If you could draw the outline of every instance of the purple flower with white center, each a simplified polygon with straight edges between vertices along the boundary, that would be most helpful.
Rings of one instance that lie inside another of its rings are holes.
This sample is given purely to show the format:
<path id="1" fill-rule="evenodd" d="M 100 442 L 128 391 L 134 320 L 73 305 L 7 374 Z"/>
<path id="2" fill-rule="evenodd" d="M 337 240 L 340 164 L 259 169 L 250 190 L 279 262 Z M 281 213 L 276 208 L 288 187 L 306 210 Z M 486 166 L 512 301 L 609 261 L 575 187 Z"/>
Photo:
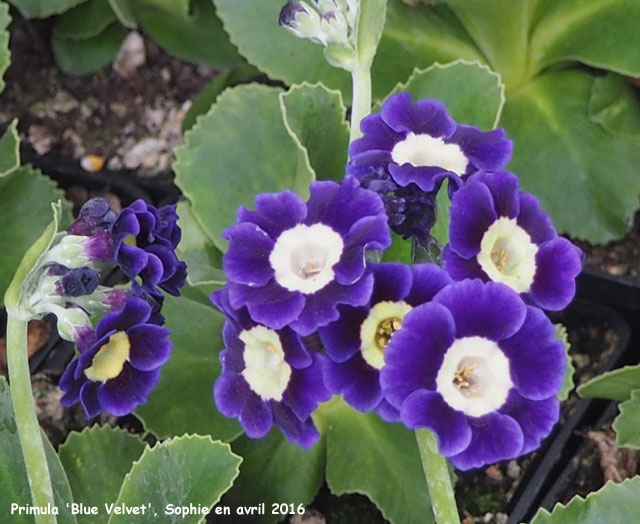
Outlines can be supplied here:
<path id="1" fill-rule="evenodd" d="M 437 437 L 439 451 L 459 469 L 464 470 L 519 456 L 536 449 L 558 420 L 559 406 L 557 395 L 562 385 L 566 364 L 563 344 L 554 338 L 554 327 L 540 309 L 526 305 L 518 294 L 503 284 L 474 279 L 458 282 L 445 287 L 428 303 L 415 307 L 405 316 L 402 327 L 391 339 L 385 353 L 385 363 L 380 378 L 383 392 L 387 400 L 400 411 L 401 420 L 408 428 L 429 428 Z"/>
<path id="2" fill-rule="evenodd" d="M 175 250 L 181 235 L 174 206 L 166 206 L 159 210 L 141 200 L 137 200 L 118 214 L 110 229 L 113 239 L 115 259 L 127 276 L 133 281 L 139 276 L 143 286 L 149 293 L 155 293 L 156 286 L 175 296 L 179 296 L 179 289 L 184 285 L 186 278 L 186 264 L 178 260 Z"/>
<path id="3" fill-rule="evenodd" d="M 507 138 L 504 130 L 498 129 L 488 132 L 483 132 L 473 126 L 457 125 L 448 113 L 444 104 L 436 100 L 422 99 L 414 103 L 409 92 L 400 92 L 388 98 L 378 114 L 373 114 L 363 119 L 360 126 L 364 136 L 350 144 L 347 173 L 360 178 L 381 168 L 390 175 L 394 183 L 402 187 L 415 183 L 422 191 L 429 192 L 437 189 L 444 178 L 450 178 L 457 183 L 458 177 L 469 175 L 479 170 L 493 171 L 503 168 L 510 159 L 512 152 L 512 141 Z"/>
<path id="4" fill-rule="evenodd" d="M 504 283 L 522 295 L 527 300 L 541 308 L 554 311 L 564 309 L 571 301 L 575 293 L 575 279 L 582 269 L 582 252 L 569 241 L 558 235 L 548 215 L 541 210 L 539 201 L 533 195 L 519 191 L 517 176 L 507 172 L 493 173 L 477 173 L 453 196 L 451 208 L 450 240 L 443 253 L 444 266 L 455 281 L 470 278 L 479 278 Z"/>
<path id="5" fill-rule="evenodd" d="M 121 310 L 107 314 L 99 322 L 94 332 L 87 328 L 78 332 L 76 339 L 81 355 L 69 364 L 60 381 L 60 388 L 65 393 L 61 400 L 62 405 L 69 407 L 80 400 L 87 418 L 92 418 L 104 411 L 116 416 L 122 416 L 130 413 L 139 405 L 145 403 L 150 392 L 159 380 L 161 367 L 170 357 L 171 343 L 168 337 L 170 330 L 148 322 L 152 309 L 146 302 L 136 297 L 128 297 Z"/>
<path id="6" fill-rule="evenodd" d="M 338 318 L 337 304 L 357 306 L 366 304 L 371 294 L 373 278 L 366 270 L 365 250 L 383 250 L 390 246 L 390 237 L 383 205 L 376 193 L 360 188 L 355 178 L 347 177 L 342 184 L 331 182 L 315 182 L 310 185 L 310 198 L 306 203 L 291 191 L 259 195 L 255 199 L 256 211 L 250 211 L 243 207 L 239 208 L 237 223 L 222 234 L 229 242 L 229 248 L 223 259 L 223 266 L 228 279 L 229 299 L 233 309 L 247 307 L 252 320 L 271 329 L 280 329 L 287 326 L 304 336 Z"/>
<path id="7" fill-rule="evenodd" d="M 328 357 L 323 363 L 323 373 L 325 384 L 332 393 L 343 395 L 346 402 L 362 412 L 376 410 L 383 419 L 390 421 L 398 420 L 399 412 L 384 399 L 379 381 L 380 370 L 384 368 L 384 353 L 395 332 L 401 329 L 404 317 L 413 307 L 431 300 L 436 293 L 452 282 L 447 273 L 434 264 L 420 264 L 412 266 L 396 263 L 384 263 L 371 266 L 374 282 L 370 303 L 361 307 L 339 306 L 340 319 L 318 330 Z"/>
<path id="8" fill-rule="evenodd" d="M 227 315 L 228 319 L 223 328 L 223 337 L 225 348 L 219 356 L 224 369 L 214 385 L 214 400 L 220 412 L 229 417 L 238 417 L 247 435 L 252 438 L 260 438 L 266 435 L 274 424 L 279 427 L 288 439 L 304 448 L 310 448 L 320 437 L 311 417 L 319 402 L 327 401 L 331 397 L 322 380 L 322 356 L 308 352 L 297 333 L 286 327 L 280 330 L 273 330 L 252 321 L 245 308 L 236 311 L 230 306 L 227 288 L 212 294 L 212 302 Z"/>

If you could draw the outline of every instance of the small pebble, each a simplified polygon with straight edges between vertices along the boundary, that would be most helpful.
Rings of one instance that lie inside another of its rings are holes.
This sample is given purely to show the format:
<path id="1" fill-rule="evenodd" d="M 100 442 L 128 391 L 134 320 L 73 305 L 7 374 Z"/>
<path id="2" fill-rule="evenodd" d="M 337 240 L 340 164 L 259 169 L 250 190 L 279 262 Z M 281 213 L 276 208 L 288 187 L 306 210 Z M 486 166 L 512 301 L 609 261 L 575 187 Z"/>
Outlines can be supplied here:
<path id="1" fill-rule="evenodd" d="M 88 172 L 99 172 L 104 166 L 105 161 L 103 157 L 94 154 L 90 154 L 84 156 L 81 160 L 80 164 L 83 169 Z"/>
<path id="2" fill-rule="evenodd" d="M 521 473 L 521 468 L 517 461 L 513 460 L 508 462 L 507 467 L 507 474 L 510 478 L 514 479 L 518 479 L 520 477 Z"/>

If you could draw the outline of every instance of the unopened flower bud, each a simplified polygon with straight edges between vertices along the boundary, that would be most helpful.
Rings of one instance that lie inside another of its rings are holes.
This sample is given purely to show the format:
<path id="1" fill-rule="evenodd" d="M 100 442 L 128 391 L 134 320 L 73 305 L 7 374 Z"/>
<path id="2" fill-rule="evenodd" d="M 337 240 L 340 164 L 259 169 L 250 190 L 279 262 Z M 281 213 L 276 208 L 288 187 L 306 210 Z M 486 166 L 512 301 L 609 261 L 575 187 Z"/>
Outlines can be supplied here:
<path id="1" fill-rule="evenodd" d="M 330 11 L 341 8 L 336 0 L 312 0 L 321 15 L 323 15 Z"/>
<path id="2" fill-rule="evenodd" d="M 300 38 L 306 38 L 318 43 L 325 45 L 327 40 L 322 30 L 319 14 L 313 9 L 303 2 L 297 1 L 291 1 L 284 5 L 280 12 L 279 20 L 279 24 L 296 36 Z"/>
<path id="3" fill-rule="evenodd" d="M 65 235 L 56 246 L 53 247 L 45 256 L 43 263 L 51 263 L 55 265 L 61 265 L 71 269 L 84 267 L 97 263 L 106 263 L 113 262 L 113 248 L 111 236 L 108 232 L 102 232 L 90 237 L 74 235 Z"/>
<path id="4" fill-rule="evenodd" d="M 321 27 L 329 42 L 341 43 L 342 44 L 348 42 L 349 30 L 345 17 L 338 11 L 330 11 L 325 13 L 321 21 Z"/>
<path id="5" fill-rule="evenodd" d="M 77 331 L 92 327 L 91 321 L 88 314 L 82 308 L 66 308 L 50 305 L 51 310 L 57 317 L 57 326 L 60 337 L 69 341 L 75 341 Z"/>
<path id="6" fill-rule="evenodd" d="M 107 200 L 103 198 L 92 198 L 84 204 L 80 210 L 77 220 L 68 228 L 67 233 L 74 235 L 92 236 L 96 234 L 107 231 L 116 217 L 116 213 L 111 209 Z"/>
<path id="7" fill-rule="evenodd" d="M 89 295 L 94 292 L 98 285 L 99 281 L 99 275 L 94 271 L 87 267 L 72 269 L 56 282 L 56 290 L 59 295 L 70 297 L 76 297 L 84 295 Z"/>

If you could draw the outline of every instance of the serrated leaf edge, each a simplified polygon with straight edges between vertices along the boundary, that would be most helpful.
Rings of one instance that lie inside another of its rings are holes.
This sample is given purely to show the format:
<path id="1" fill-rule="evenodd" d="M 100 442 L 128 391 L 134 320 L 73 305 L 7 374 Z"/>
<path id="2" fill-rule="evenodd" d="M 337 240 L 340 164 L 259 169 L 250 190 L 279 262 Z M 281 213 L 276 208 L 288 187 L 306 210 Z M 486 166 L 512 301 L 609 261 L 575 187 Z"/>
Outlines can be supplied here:
<path id="1" fill-rule="evenodd" d="M 630 403 L 640 401 L 640 388 L 632 391 L 629 399 L 622 402 L 618 405 L 619 412 L 612 424 L 612 428 L 616 434 L 616 444 L 620 447 L 635 449 L 640 449 L 640 436 L 639 434 L 635 444 L 631 442 L 622 442 L 620 438 L 620 434 L 618 430 L 620 420 L 625 414 L 626 410 L 630 408 Z"/>
<path id="2" fill-rule="evenodd" d="M 20 141 L 17 130 L 18 120 L 17 118 L 13 118 L 7 127 L 1 139 L 4 139 L 10 133 L 15 139 L 15 150 L 14 148 L 15 156 L 18 160 L 18 164 L 8 170 L 9 171 L 0 172 L 0 178 L 3 178 L 11 174 L 17 170 L 20 166 L 20 155 L 19 153 Z M 2 73 L 0 71 L 0 76 Z"/>
<path id="3" fill-rule="evenodd" d="M 71 431 L 67 436 L 64 442 L 58 447 L 58 454 L 63 449 L 67 448 L 69 444 L 69 437 L 79 438 L 86 434 L 103 433 L 124 434 L 128 436 L 136 438 L 140 443 L 146 446 L 146 443 L 140 435 L 130 432 L 123 428 L 104 425 L 94 424 L 94 425 L 85 427 L 80 431 Z"/>
<path id="4" fill-rule="evenodd" d="M 584 395 L 583 390 L 593 385 L 594 383 L 597 384 L 610 378 L 612 375 L 620 373 L 625 370 L 636 370 L 640 371 L 640 364 L 635 364 L 633 365 L 628 365 L 605 372 L 592 378 L 586 382 L 578 386 L 576 390 L 578 394 L 581 398 L 607 398 L 611 400 L 617 400 L 621 402 L 628 400 L 628 399 L 621 400 L 619 399 L 612 399 L 609 397 L 597 397 L 588 395 Z M 640 389 L 640 384 L 638 386 Z"/>

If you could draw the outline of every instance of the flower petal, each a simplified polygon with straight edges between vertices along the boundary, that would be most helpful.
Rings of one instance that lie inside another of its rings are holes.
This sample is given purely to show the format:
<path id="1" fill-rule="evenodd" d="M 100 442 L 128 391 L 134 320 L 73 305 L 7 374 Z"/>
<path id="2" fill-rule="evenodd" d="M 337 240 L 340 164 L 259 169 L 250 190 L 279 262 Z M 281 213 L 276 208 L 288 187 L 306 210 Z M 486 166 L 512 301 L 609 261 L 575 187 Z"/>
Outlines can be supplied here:
<path id="1" fill-rule="evenodd" d="M 338 306 L 339 318 L 326 326 L 319 328 L 318 332 L 323 344 L 329 358 L 336 362 L 345 362 L 361 349 L 360 327 L 368 315 L 368 308 L 362 307 Z"/>
<path id="2" fill-rule="evenodd" d="M 249 387 L 242 376 L 233 372 L 228 372 L 224 371 L 218 378 L 215 383 L 213 391 L 213 396 L 217 409 L 224 415 L 228 417 L 236 417 L 240 415 L 243 409 L 245 401 L 250 393 Z"/>
<path id="3" fill-rule="evenodd" d="M 507 136 L 504 129 L 500 128 L 487 132 L 483 132 L 476 127 L 464 125 L 459 125 L 455 132 L 447 142 L 455 143 L 459 145 L 465 155 L 477 169 L 491 171 L 496 171 L 502 169 L 508 162 L 512 156 L 513 148 L 513 142 Z"/>
<path id="4" fill-rule="evenodd" d="M 326 387 L 334 394 L 342 394 L 346 402 L 359 411 L 367 412 L 376 408 L 383 399 L 379 381 L 379 372 L 365 362 L 360 354 L 355 354 L 352 358 L 342 363 L 335 363 L 326 359 L 323 365 L 323 374 Z"/>
<path id="5" fill-rule="evenodd" d="M 257 395 L 252 392 L 246 396 L 246 400 L 240 415 L 240 420 L 241 424 L 245 430 L 246 435 L 251 438 L 260 438 L 266 435 L 269 431 L 272 425 L 273 419 L 272 411 L 268 404 Z"/>
<path id="6" fill-rule="evenodd" d="M 171 355 L 172 344 L 168 337 L 171 332 L 167 329 L 162 327 L 149 324 L 136 326 L 127 331 L 130 344 L 129 362 L 135 368 L 140 371 L 150 371 L 159 367 L 166 363 L 169 359 Z"/>
<path id="7" fill-rule="evenodd" d="M 471 258 L 479 253 L 482 239 L 485 233 L 497 218 L 491 193 L 486 185 L 472 179 L 454 194 L 450 210 L 451 219 L 450 226 L 450 248 L 464 258 Z"/>
<path id="8" fill-rule="evenodd" d="M 434 137 L 448 137 L 455 132 L 456 126 L 454 121 L 449 115 L 445 105 L 440 101 L 429 99 L 422 99 L 413 104 L 410 93 L 400 92 L 388 98 L 382 107 L 380 114 L 383 120 L 396 132 L 403 133 L 427 134 Z"/>
<path id="9" fill-rule="evenodd" d="M 443 250 L 442 258 L 444 267 L 451 277 L 452 279 L 457 281 L 472 278 L 478 278 L 484 281 L 489 280 L 487 275 L 482 269 L 479 264 L 476 257 L 472 257 L 468 259 L 460 256 L 447 244 Z"/>
<path id="10" fill-rule="evenodd" d="M 411 270 L 413 278 L 412 286 L 410 291 L 404 300 L 412 306 L 416 306 L 431 301 L 436 294 L 443 288 L 453 282 L 447 272 L 435 264 L 427 263 L 412 265 Z"/>
<path id="11" fill-rule="evenodd" d="M 123 308 L 119 311 L 111 312 L 105 315 L 99 322 L 96 328 L 96 337 L 100 339 L 113 331 L 124 331 L 133 326 L 146 323 L 151 313 L 151 307 L 145 300 L 135 297 L 128 297 L 125 302 Z"/>
<path id="12" fill-rule="evenodd" d="M 113 379 L 107 381 L 98 388 L 98 398 L 104 411 L 116 416 L 123 416 L 132 412 L 137 406 L 146 402 L 148 395 L 157 383 L 160 377 L 160 369 L 156 369 L 148 372 L 138 371 L 127 363 L 125 363 L 121 372 L 118 376 Z"/>
<path id="13" fill-rule="evenodd" d="M 256 287 L 265 285 L 274 277 L 274 271 L 269 262 L 269 257 L 275 243 L 260 227 L 248 222 L 243 222 L 226 230 L 222 236 L 230 241 L 228 250 L 223 258 L 223 267 L 229 280 L 236 283 Z"/>
<path id="14" fill-rule="evenodd" d="M 273 194 L 261 194 L 256 197 L 255 202 L 256 211 L 250 211 L 243 207 L 238 210 L 238 222 L 250 222 L 257 225 L 273 239 L 275 240 L 284 230 L 289 229 L 300 223 L 305 219 L 307 211 L 304 201 L 297 195 L 291 191 L 286 190 Z"/>

